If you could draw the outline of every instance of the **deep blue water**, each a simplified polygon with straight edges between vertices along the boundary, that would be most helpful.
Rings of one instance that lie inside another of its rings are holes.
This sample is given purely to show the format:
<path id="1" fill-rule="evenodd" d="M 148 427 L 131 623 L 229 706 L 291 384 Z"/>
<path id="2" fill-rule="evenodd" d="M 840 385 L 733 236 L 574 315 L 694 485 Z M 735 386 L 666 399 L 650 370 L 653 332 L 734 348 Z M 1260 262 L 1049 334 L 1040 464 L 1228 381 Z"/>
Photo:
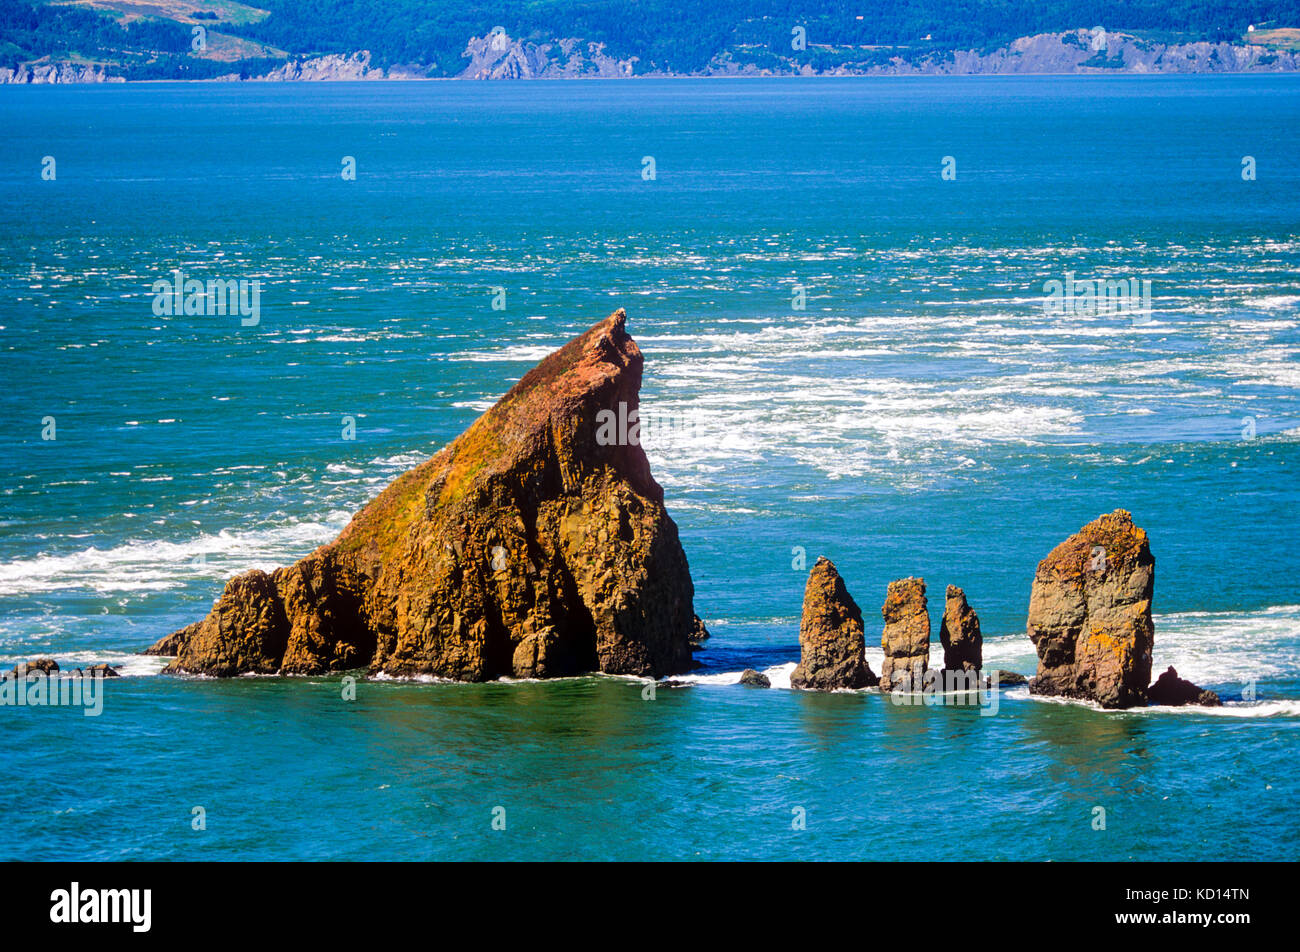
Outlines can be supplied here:
<path id="1" fill-rule="evenodd" d="M 1300 78 L 1192 76 L 67 87 L 0 90 L 0 660 L 114 661 L 130 676 L 108 684 L 103 713 L 0 707 L 0 812 L 9 858 L 1295 858 L 1300 845 L 1295 758 L 1300 726 L 1300 519 Z M 345 702 L 337 678 L 186 680 L 154 676 L 161 663 L 134 653 L 205 612 L 230 574 L 292 561 L 331 537 L 389 480 L 451 439 L 545 353 L 621 305 L 645 354 L 649 454 L 684 543 L 712 639 L 691 685 L 642 698 L 642 682 L 602 678 L 492 685 L 366 682 Z M 1033 673 L 1024 615 L 1036 561 L 1087 520 L 1121 506 L 1148 531 L 1157 563 L 1155 661 L 1223 694 L 1222 711 L 1109 713 L 1006 693 L 994 717 L 973 709 L 897 707 L 881 696 L 748 690 L 730 682 L 749 665 L 788 685 L 804 578 L 797 556 L 834 558 L 877 639 L 886 582 L 910 574 L 928 579 L 935 633 L 945 584 L 960 584 L 981 616 L 990 663 Z M 194 277 L 262 281 L 259 324 L 228 316 L 154 316 L 150 286 L 178 267 Z M 1151 280 L 1152 314 L 1047 313 L 1043 284 L 1065 277 Z"/>

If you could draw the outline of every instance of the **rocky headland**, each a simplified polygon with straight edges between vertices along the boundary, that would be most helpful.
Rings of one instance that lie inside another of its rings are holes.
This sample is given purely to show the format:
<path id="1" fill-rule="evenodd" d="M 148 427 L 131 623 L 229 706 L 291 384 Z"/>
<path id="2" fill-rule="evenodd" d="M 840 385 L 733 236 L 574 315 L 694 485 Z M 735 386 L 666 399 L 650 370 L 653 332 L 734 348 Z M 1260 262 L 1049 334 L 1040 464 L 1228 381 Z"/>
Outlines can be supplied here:
<path id="1" fill-rule="evenodd" d="M 637 420 L 643 360 L 619 310 L 543 360 L 449 446 L 396 480 L 355 516 L 337 539 L 291 565 L 268 574 L 254 569 L 230 580 L 209 616 L 161 640 L 151 651 L 176 656 L 166 672 L 229 676 L 250 673 L 312 674 L 366 667 L 374 673 L 481 681 L 502 677 L 545 678 L 589 672 L 660 677 L 689 670 L 694 647 L 707 635 L 693 608 L 694 590 L 685 553 L 635 432 L 611 434 L 606 418 Z"/>

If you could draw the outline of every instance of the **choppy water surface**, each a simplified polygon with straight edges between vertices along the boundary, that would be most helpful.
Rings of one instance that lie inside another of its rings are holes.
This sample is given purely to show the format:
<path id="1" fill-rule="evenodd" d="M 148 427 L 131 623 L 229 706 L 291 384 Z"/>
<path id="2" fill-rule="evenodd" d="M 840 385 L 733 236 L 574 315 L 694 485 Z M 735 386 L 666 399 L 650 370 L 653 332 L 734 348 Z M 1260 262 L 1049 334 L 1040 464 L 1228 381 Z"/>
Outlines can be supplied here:
<path id="1" fill-rule="evenodd" d="M 1300 84 L 1292 77 L 1075 78 L 12 88 L 0 95 L 0 412 L 0 661 L 121 662 L 98 719 L 69 710 L 0 708 L 0 818 L 28 857 L 501 858 L 1295 858 L 1300 838 L 1294 758 L 1300 724 L 1300 598 L 1294 542 L 1300 499 Z M 485 685 L 365 683 L 344 703 L 337 679 L 171 680 L 135 651 L 204 613 L 230 574 L 292 561 L 329 539 L 389 480 L 451 439 L 539 358 L 619 305 L 645 354 L 649 453 L 685 545 L 712 640 L 690 685 L 642 699 L 643 683 L 619 678 Z M 913 573 L 928 579 L 935 630 L 945 584 L 962 584 L 982 620 L 991 664 L 1033 672 L 1023 621 L 1035 562 L 1083 522 L 1121 506 L 1149 531 L 1157 563 L 1155 659 L 1229 699 L 1222 711 L 1107 713 L 1005 693 L 997 711 L 896 706 L 880 696 L 788 692 L 804 577 L 796 558 L 833 557 L 877 635 L 886 582 Z M 150 285 L 178 268 L 195 277 L 262 281 L 259 318 L 154 315 Z M 1151 280 L 1150 314 L 1045 309 L 1044 282 L 1086 278 Z M 747 690 L 732 683 L 745 666 L 769 670 L 777 690 Z M 192 807 L 207 809 L 207 831 L 191 830 Z M 356 157 L 356 181 L 340 177 L 343 156 Z M 1107 808 L 1107 830 L 1092 830 L 1093 807 Z M 57 180 L 40 179 L 45 155 L 56 158 Z M 1254 157 L 1258 179 L 1242 181 L 1242 157 Z"/>

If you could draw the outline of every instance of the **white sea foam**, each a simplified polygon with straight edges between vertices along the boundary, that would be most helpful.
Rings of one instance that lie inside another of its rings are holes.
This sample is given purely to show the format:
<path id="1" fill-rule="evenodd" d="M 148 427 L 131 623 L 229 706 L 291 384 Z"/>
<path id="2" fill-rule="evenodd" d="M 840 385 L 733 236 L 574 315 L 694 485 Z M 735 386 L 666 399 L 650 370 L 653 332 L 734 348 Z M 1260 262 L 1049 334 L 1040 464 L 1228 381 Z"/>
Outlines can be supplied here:
<path id="1" fill-rule="evenodd" d="M 1014 700 L 1023 700 L 1035 703 L 1082 707 L 1112 716 L 1160 717 L 1165 716 L 1200 716 L 1246 718 L 1260 718 L 1300 716 L 1300 700 L 1281 699 L 1246 702 L 1229 701 L 1218 707 L 1204 707 L 1196 705 L 1139 707 L 1122 710 L 1107 710 L 1093 702 L 1068 698 L 1034 695 L 1022 688 L 1015 693 L 1005 692 L 1004 697 Z"/>
<path id="2" fill-rule="evenodd" d="M 495 351 L 472 350 L 455 352 L 446 356 L 445 360 L 481 363 L 510 362 L 537 363 L 547 356 L 565 342 L 557 341 L 550 344 L 539 345 L 535 344 L 521 344 L 511 345 Z"/>
<path id="3" fill-rule="evenodd" d="M 763 673 L 769 678 L 772 688 L 791 690 L 791 677 L 797 665 L 794 661 L 786 664 L 769 667 Z"/>
<path id="4" fill-rule="evenodd" d="M 0 597 L 63 590 L 84 590 L 103 595 L 126 592 L 160 591 L 181 587 L 199 577 L 221 580 L 252 568 L 269 570 L 308 553 L 317 546 L 331 540 L 346 524 L 350 515 L 344 512 L 333 512 L 324 521 L 291 523 L 283 526 L 248 531 L 228 530 L 200 535 L 183 542 L 156 541 L 142 542 L 133 541 L 110 548 L 89 548 L 65 555 L 43 555 L 0 563 Z"/>
<path id="5" fill-rule="evenodd" d="M 77 668 L 84 669 L 97 664 L 108 664 L 123 677 L 156 676 L 171 658 L 116 651 L 81 650 L 72 652 L 30 652 L 23 654 L 11 654 L 0 656 L 0 669 L 8 671 L 18 664 L 28 662 L 37 657 L 51 657 L 57 662 L 62 673 L 68 673 Z"/>
<path id="6" fill-rule="evenodd" d="M 1238 685 L 1280 677 L 1293 677 L 1300 673 L 1300 605 L 1289 605 L 1242 612 L 1201 612 L 1158 615 L 1154 618 L 1156 635 L 1153 656 L 1153 678 L 1172 665 L 1182 677 L 1199 684 Z"/>

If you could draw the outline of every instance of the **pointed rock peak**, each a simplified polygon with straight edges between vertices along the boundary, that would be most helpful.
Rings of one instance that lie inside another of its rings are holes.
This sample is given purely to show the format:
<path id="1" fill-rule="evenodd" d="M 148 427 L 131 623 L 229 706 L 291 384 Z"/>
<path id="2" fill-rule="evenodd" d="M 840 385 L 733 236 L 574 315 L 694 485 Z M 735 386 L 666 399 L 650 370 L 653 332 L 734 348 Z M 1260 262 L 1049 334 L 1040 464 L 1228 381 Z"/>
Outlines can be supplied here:
<path id="1" fill-rule="evenodd" d="M 642 353 L 625 329 L 626 313 L 620 309 L 552 353 L 524 375 L 501 399 L 472 423 L 467 430 L 430 460 L 401 476 L 350 522 L 338 542 L 347 549 L 370 548 L 372 561 L 383 561 L 405 538 L 424 510 L 444 512 L 448 518 L 463 506 L 475 508 L 507 487 L 537 494 L 577 494 L 584 480 L 610 471 L 641 495 L 661 504 L 664 492 L 653 478 L 640 441 L 639 400 L 643 363 Z"/>
<path id="2" fill-rule="evenodd" d="M 154 647 L 177 656 L 171 670 L 226 675 L 248 671 L 308 673 L 366 666 L 390 674 L 429 674 L 465 680 L 569 675 L 586 671 L 661 676 L 690 669 L 692 646 L 708 636 L 693 610 L 693 588 L 684 552 L 639 442 L 638 405 L 643 356 L 625 329 L 626 313 L 620 309 L 542 360 L 459 437 L 428 461 L 403 474 L 356 515 L 338 538 L 297 563 L 268 575 L 254 571 L 231 581 L 213 614 Z"/>
<path id="3" fill-rule="evenodd" d="M 626 330 L 626 312 L 620 308 L 545 358 L 525 375 L 485 416 L 507 409 L 518 410 L 521 398 L 539 392 L 549 401 L 571 395 L 581 395 L 630 370 L 637 374 L 636 389 L 639 389 L 642 354 Z"/>
<path id="4" fill-rule="evenodd" d="M 982 667 L 982 636 L 978 617 L 970 606 L 962 589 L 954 585 L 948 585 L 946 591 L 945 608 L 940 627 L 940 641 L 944 650 L 944 669 L 954 671 L 979 671 Z"/>
<path id="5" fill-rule="evenodd" d="M 815 560 L 813 568 L 810 571 L 810 576 L 808 585 L 811 585 L 814 577 L 836 578 L 840 578 L 838 571 L 832 561 L 828 558 L 824 556 L 820 556 Z"/>
<path id="6" fill-rule="evenodd" d="M 803 616 L 807 620 L 810 610 L 818 620 L 837 625 L 844 619 L 856 619 L 861 625 L 861 611 L 849 593 L 841 576 L 832 562 L 827 557 L 818 557 L 810 573 L 805 588 Z"/>
<path id="7" fill-rule="evenodd" d="M 819 557 L 811 570 L 805 589 L 800 632 L 801 659 L 791 678 L 792 687 L 821 690 L 870 687 L 879 682 L 865 660 L 865 638 L 861 610 L 848 592 L 843 580 L 830 559 Z"/>

